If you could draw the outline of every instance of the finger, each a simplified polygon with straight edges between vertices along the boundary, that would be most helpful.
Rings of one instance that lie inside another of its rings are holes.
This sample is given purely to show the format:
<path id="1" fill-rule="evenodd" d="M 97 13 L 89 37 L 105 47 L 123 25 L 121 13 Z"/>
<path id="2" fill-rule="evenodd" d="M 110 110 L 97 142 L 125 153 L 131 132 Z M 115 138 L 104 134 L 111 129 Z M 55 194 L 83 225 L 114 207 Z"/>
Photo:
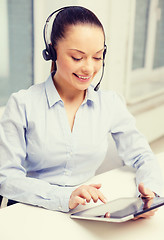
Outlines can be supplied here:
<path id="1" fill-rule="evenodd" d="M 69 204 L 69 208 L 72 209 L 76 207 L 80 204 L 81 205 L 85 205 L 86 204 L 85 199 L 82 198 L 78 196 L 74 196 L 76 197 L 72 197 Z"/>
<path id="2" fill-rule="evenodd" d="M 140 183 L 138 187 L 139 192 L 141 193 L 141 197 L 154 197 L 154 193 L 150 190 L 147 188 L 145 188 L 143 183 Z"/>
<path id="3" fill-rule="evenodd" d="M 103 203 L 107 203 L 107 200 L 101 191 L 98 191 L 98 197 Z"/>
<path id="4" fill-rule="evenodd" d="M 145 213 L 139 216 L 142 218 L 148 218 L 155 215 L 155 212 L 151 211 L 146 213 Z"/>
<path id="5" fill-rule="evenodd" d="M 147 199 L 144 207 L 146 208 L 150 208 L 153 203 L 153 199 L 151 198 L 150 200 L 148 197 L 148 201 Z"/>
<path id="6" fill-rule="evenodd" d="M 80 197 L 84 198 L 84 200 L 85 198 L 87 202 L 91 202 L 90 201 L 92 197 L 89 191 L 83 188 L 84 189 L 81 189 Z"/>
<path id="7" fill-rule="evenodd" d="M 105 213 L 104 218 L 110 218 L 110 212 L 106 212 L 108 213 Z"/>
<path id="8" fill-rule="evenodd" d="M 78 204 L 85 205 L 86 203 L 85 199 L 81 198 L 80 196 L 76 196 L 74 199 L 74 202 Z"/>
<path id="9" fill-rule="evenodd" d="M 107 201 L 105 197 L 102 192 L 97 189 L 91 188 L 90 187 L 89 191 L 92 198 L 94 202 L 97 202 L 99 198 L 103 203 L 104 203 L 108 202 Z"/>
<path id="10" fill-rule="evenodd" d="M 140 218 L 151 218 L 149 217 L 154 216 L 156 211 L 152 210 L 152 211 L 147 212 L 138 216 L 133 218 L 133 220 L 136 220 Z"/>
<path id="11" fill-rule="evenodd" d="M 93 199 L 94 202 L 97 202 L 99 198 L 98 194 L 98 190 L 94 188 L 89 188 L 89 190 L 88 190 L 90 194 L 92 199 Z"/>
<path id="12" fill-rule="evenodd" d="M 146 213 L 145 213 L 141 215 L 141 217 L 146 218 L 152 216 L 154 216 L 155 212 L 151 211 Z"/>
<path id="13" fill-rule="evenodd" d="M 131 220 L 137 220 L 141 217 L 138 216 L 136 217 L 135 217 Z"/>
<path id="14" fill-rule="evenodd" d="M 97 189 L 101 188 L 102 185 L 100 184 L 92 184 L 88 185 L 91 186 Z"/>
<path id="15" fill-rule="evenodd" d="M 98 198 L 104 203 L 107 203 L 107 199 L 105 197 L 102 193 L 103 192 L 98 191 L 97 194 L 98 194 Z M 91 184 L 89 185 L 93 187 L 98 186 L 95 188 L 99 189 L 101 186 L 101 184 Z"/>
<path id="16" fill-rule="evenodd" d="M 145 188 L 143 183 L 140 183 L 138 187 L 140 193 L 144 196 L 149 195 L 149 191 L 148 193 L 146 188 Z"/>

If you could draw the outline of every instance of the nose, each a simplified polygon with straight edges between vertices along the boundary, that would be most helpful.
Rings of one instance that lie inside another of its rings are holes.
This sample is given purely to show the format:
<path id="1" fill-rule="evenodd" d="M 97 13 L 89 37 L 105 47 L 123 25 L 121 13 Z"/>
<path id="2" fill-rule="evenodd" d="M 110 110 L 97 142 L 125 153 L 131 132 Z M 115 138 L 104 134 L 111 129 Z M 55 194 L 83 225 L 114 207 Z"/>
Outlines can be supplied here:
<path id="1" fill-rule="evenodd" d="M 81 69 L 82 71 L 85 75 L 91 75 L 94 71 L 94 65 L 92 61 L 93 60 L 87 59 L 89 60 L 84 61 Z"/>

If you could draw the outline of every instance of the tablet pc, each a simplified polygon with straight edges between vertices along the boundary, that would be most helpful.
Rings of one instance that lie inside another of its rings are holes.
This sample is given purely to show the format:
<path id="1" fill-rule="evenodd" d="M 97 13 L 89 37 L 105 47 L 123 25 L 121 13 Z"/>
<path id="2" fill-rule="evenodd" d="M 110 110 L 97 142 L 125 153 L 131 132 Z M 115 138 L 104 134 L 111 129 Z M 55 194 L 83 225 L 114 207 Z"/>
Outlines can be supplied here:
<path id="1" fill-rule="evenodd" d="M 164 198 L 162 197 L 157 197 L 149 199 L 139 198 L 121 198 L 105 203 L 107 204 L 103 204 L 85 210 L 74 213 L 73 213 L 69 216 L 72 218 L 90 220 L 100 221 L 113 222 L 122 222 L 127 221 L 133 218 L 146 212 L 164 205 Z M 106 213 L 110 211 L 110 218 L 106 217 Z"/>

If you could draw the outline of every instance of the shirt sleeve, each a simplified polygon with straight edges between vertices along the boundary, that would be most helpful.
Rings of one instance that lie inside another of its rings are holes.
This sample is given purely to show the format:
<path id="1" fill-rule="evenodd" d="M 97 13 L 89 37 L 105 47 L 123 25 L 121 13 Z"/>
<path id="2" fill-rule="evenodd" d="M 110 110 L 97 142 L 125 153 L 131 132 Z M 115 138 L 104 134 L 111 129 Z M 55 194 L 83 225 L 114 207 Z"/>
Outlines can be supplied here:
<path id="1" fill-rule="evenodd" d="M 26 115 L 25 105 L 18 101 L 18 95 L 13 94 L 10 98 L 7 105 L 3 116 L 0 123 L 0 195 L 13 200 L 46 208 L 52 210 L 56 210 L 65 212 L 69 212 L 69 199 L 71 194 L 74 189 L 73 187 L 67 187 L 49 184 L 49 183 L 40 179 L 33 178 L 27 177 L 27 173 L 22 163 L 26 160 L 26 132 L 27 128 Z"/>
<path id="2" fill-rule="evenodd" d="M 114 100 L 114 105 L 113 103 L 114 108 L 113 117 L 112 121 L 113 123 L 111 131 L 113 137 L 115 141 L 118 152 L 119 155 L 126 165 L 130 166 L 136 169 L 136 173 L 137 195 L 139 195 L 138 186 L 139 183 L 144 183 L 145 187 L 151 189 L 152 191 L 161 195 L 163 194 L 163 185 L 164 187 L 162 175 L 157 161 L 147 141 L 143 135 L 136 129 L 135 120 L 133 116 L 129 112 L 119 97 L 115 93 Z"/>

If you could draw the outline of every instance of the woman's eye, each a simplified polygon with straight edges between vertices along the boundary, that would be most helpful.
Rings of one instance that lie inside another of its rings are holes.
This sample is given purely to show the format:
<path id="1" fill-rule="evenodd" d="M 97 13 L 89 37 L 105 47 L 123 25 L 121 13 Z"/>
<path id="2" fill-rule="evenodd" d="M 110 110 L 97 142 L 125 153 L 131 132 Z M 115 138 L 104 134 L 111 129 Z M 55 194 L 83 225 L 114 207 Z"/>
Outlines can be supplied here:
<path id="1" fill-rule="evenodd" d="M 79 61 L 83 58 L 76 58 L 72 56 L 72 59 L 75 61 Z"/>
<path id="2" fill-rule="evenodd" d="M 98 61 L 103 60 L 101 57 L 99 58 L 94 57 L 94 59 Z"/>

